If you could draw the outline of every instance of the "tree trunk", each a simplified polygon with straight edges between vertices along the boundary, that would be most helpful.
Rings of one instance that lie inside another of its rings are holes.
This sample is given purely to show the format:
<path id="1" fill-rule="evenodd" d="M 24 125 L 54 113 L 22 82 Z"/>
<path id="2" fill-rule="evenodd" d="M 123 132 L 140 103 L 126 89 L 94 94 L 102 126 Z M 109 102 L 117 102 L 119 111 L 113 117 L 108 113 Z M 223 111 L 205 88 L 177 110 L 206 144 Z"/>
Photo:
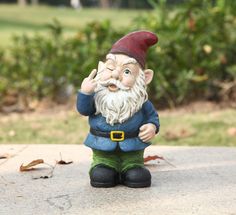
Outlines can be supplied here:
<path id="1" fill-rule="evenodd" d="M 37 6 L 39 2 L 39 0 L 31 0 L 31 4 Z"/>
<path id="2" fill-rule="evenodd" d="M 110 7 L 109 0 L 100 0 L 100 6 L 103 8 L 109 8 Z"/>
<path id="3" fill-rule="evenodd" d="M 70 0 L 70 2 L 71 6 L 75 9 L 82 9 L 82 5 L 80 1 L 81 0 Z"/>
<path id="4" fill-rule="evenodd" d="M 21 6 L 26 6 L 27 4 L 27 0 L 17 0 L 18 5 Z"/>
<path id="5" fill-rule="evenodd" d="M 135 5 L 136 7 L 135 1 L 131 0 L 128 0 L 128 7 L 131 8 L 135 8 Z"/>

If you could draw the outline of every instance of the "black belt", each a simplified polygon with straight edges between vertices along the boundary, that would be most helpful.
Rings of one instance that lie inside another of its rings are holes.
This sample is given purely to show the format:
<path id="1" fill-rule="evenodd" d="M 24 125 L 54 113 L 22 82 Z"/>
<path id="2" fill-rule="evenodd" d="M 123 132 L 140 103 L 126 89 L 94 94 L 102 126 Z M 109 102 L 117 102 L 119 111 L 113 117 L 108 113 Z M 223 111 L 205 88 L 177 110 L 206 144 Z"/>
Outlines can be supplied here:
<path id="1" fill-rule="evenodd" d="M 90 128 L 90 133 L 96 136 L 105 137 L 105 138 L 109 138 L 113 141 L 123 141 L 124 139 L 137 137 L 139 133 L 138 131 L 136 132 L 131 132 L 117 131 L 105 132 L 96 130 L 92 128 Z"/>

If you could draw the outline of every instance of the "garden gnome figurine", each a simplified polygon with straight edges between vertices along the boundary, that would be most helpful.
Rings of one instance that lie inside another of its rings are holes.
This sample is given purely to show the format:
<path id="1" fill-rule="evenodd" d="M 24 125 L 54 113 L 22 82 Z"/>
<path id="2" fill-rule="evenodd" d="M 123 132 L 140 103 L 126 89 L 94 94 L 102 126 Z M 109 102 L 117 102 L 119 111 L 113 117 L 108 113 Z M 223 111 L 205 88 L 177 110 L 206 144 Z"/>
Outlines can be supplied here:
<path id="1" fill-rule="evenodd" d="M 130 33 L 119 40 L 113 45 L 104 62 L 99 61 L 98 70 L 93 70 L 89 76 L 83 80 L 81 87 L 78 93 L 77 104 L 77 109 L 81 114 L 89 117 L 90 132 L 85 141 L 85 145 L 89 147 L 93 150 L 93 160 L 89 174 L 90 176 L 90 182 L 93 187 L 112 187 L 121 184 L 132 188 L 149 187 L 151 184 L 151 174 L 144 166 L 143 154 L 146 147 L 150 145 L 150 140 L 159 132 L 159 122 L 158 115 L 154 108 L 153 104 L 148 100 L 148 96 L 146 90 L 146 86 L 151 82 L 153 75 L 153 71 L 149 69 L 145 69 L 145 60 L 148 48 L 157 43 L 158 39 L 154 33 L 147 31 L 139 31 Z"/>

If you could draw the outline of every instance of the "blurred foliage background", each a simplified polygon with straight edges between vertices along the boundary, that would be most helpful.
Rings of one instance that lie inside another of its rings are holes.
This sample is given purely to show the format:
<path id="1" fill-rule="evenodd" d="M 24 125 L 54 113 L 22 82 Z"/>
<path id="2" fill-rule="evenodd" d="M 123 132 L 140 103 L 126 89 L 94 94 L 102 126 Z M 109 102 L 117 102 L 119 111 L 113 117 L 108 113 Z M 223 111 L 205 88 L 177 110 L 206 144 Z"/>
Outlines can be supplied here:
<path id="1" fill-rule="evenodd" d="M 93 68 L 97 68 L 98 61 L 103 59 L 115 41 L 124 35 L 132 31 L 143 29 L 155 32 L 159 38 L 159 44 L 151 49 L 147 58 L 147 67 L 155 71 L 154 79 L 148 88 L 151 100 L 156 103 L 158 108 L 165 107 L 172 107 L 198 100 L 225 101 L 236 101 L 236 93 L 236 1 L 230 0 L 217 0 L 213 1 L 205 0 L 197 0 L 181 1 L 181 4 L 174 5 L 164 0 L 149 0 L 145 4 L 154 10 L 141 13 L 129 23 L 120 24 L 119 27 L 113 25 L 108 19 L 99 21 L 92 21 L 80 28 L 77 32 L 73 32 L 65 37 L 65 27 L 56 19 L 48 21 L 48 34 L 20 35 L 14 36 L 9 45 L 0 47 L 0 107 L 11 105 L 16 97 L 22 96 L 26 109 L 32 99 L 40 100 L 46 97 L 63 104 L 79 87 L 82 81 L 90 72 Z M 123 1 L 119 1 L 120 6 L 125 3 Z"/>
<path id="2" fill-rule="evenodd" d="M 75 97 L 82 81 L 97 65 L 99 60 L 103 60 L 115 41 L 129 32 L 142 29 L 152 31 L 158 35 L 159 43 L 148 51 L 147 66 L 155 71 L 154 79 L 148 87 L 149 96 L 157 109 L 166 108 L 160 112 L 161 130 L 160 134 L 154 139 L 153 144 L 164 145 L 186 145 L 235 146 L 236 129 L 235 125 L 236 97 L 236 0 L 230 0 L 79 0 L 0 0 L 0 144 L 12 143 L 16 144 L 41 143 L 49 143 L 72 144 L 82 143 L 88 132 L 87 119 L 79 115 L 75 110 Z"/>

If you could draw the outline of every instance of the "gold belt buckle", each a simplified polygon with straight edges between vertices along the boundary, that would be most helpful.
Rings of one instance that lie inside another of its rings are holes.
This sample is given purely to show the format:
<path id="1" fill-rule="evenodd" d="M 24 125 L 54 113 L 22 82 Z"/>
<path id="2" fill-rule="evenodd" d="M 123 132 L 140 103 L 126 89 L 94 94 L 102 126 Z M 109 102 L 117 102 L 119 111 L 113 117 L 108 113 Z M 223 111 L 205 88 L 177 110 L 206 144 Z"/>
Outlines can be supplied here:
<path id="1" fill-rule="evenodd" d="M 113 141 L 123 141 L 125 136 L 125 135 L 124 131 L 111 131 L 110 134 L 110 139 Z M 117 138 L 118 137 L 114 137 L 114 135 L 118 135 L 117 134 L 121 136 Z"/>

